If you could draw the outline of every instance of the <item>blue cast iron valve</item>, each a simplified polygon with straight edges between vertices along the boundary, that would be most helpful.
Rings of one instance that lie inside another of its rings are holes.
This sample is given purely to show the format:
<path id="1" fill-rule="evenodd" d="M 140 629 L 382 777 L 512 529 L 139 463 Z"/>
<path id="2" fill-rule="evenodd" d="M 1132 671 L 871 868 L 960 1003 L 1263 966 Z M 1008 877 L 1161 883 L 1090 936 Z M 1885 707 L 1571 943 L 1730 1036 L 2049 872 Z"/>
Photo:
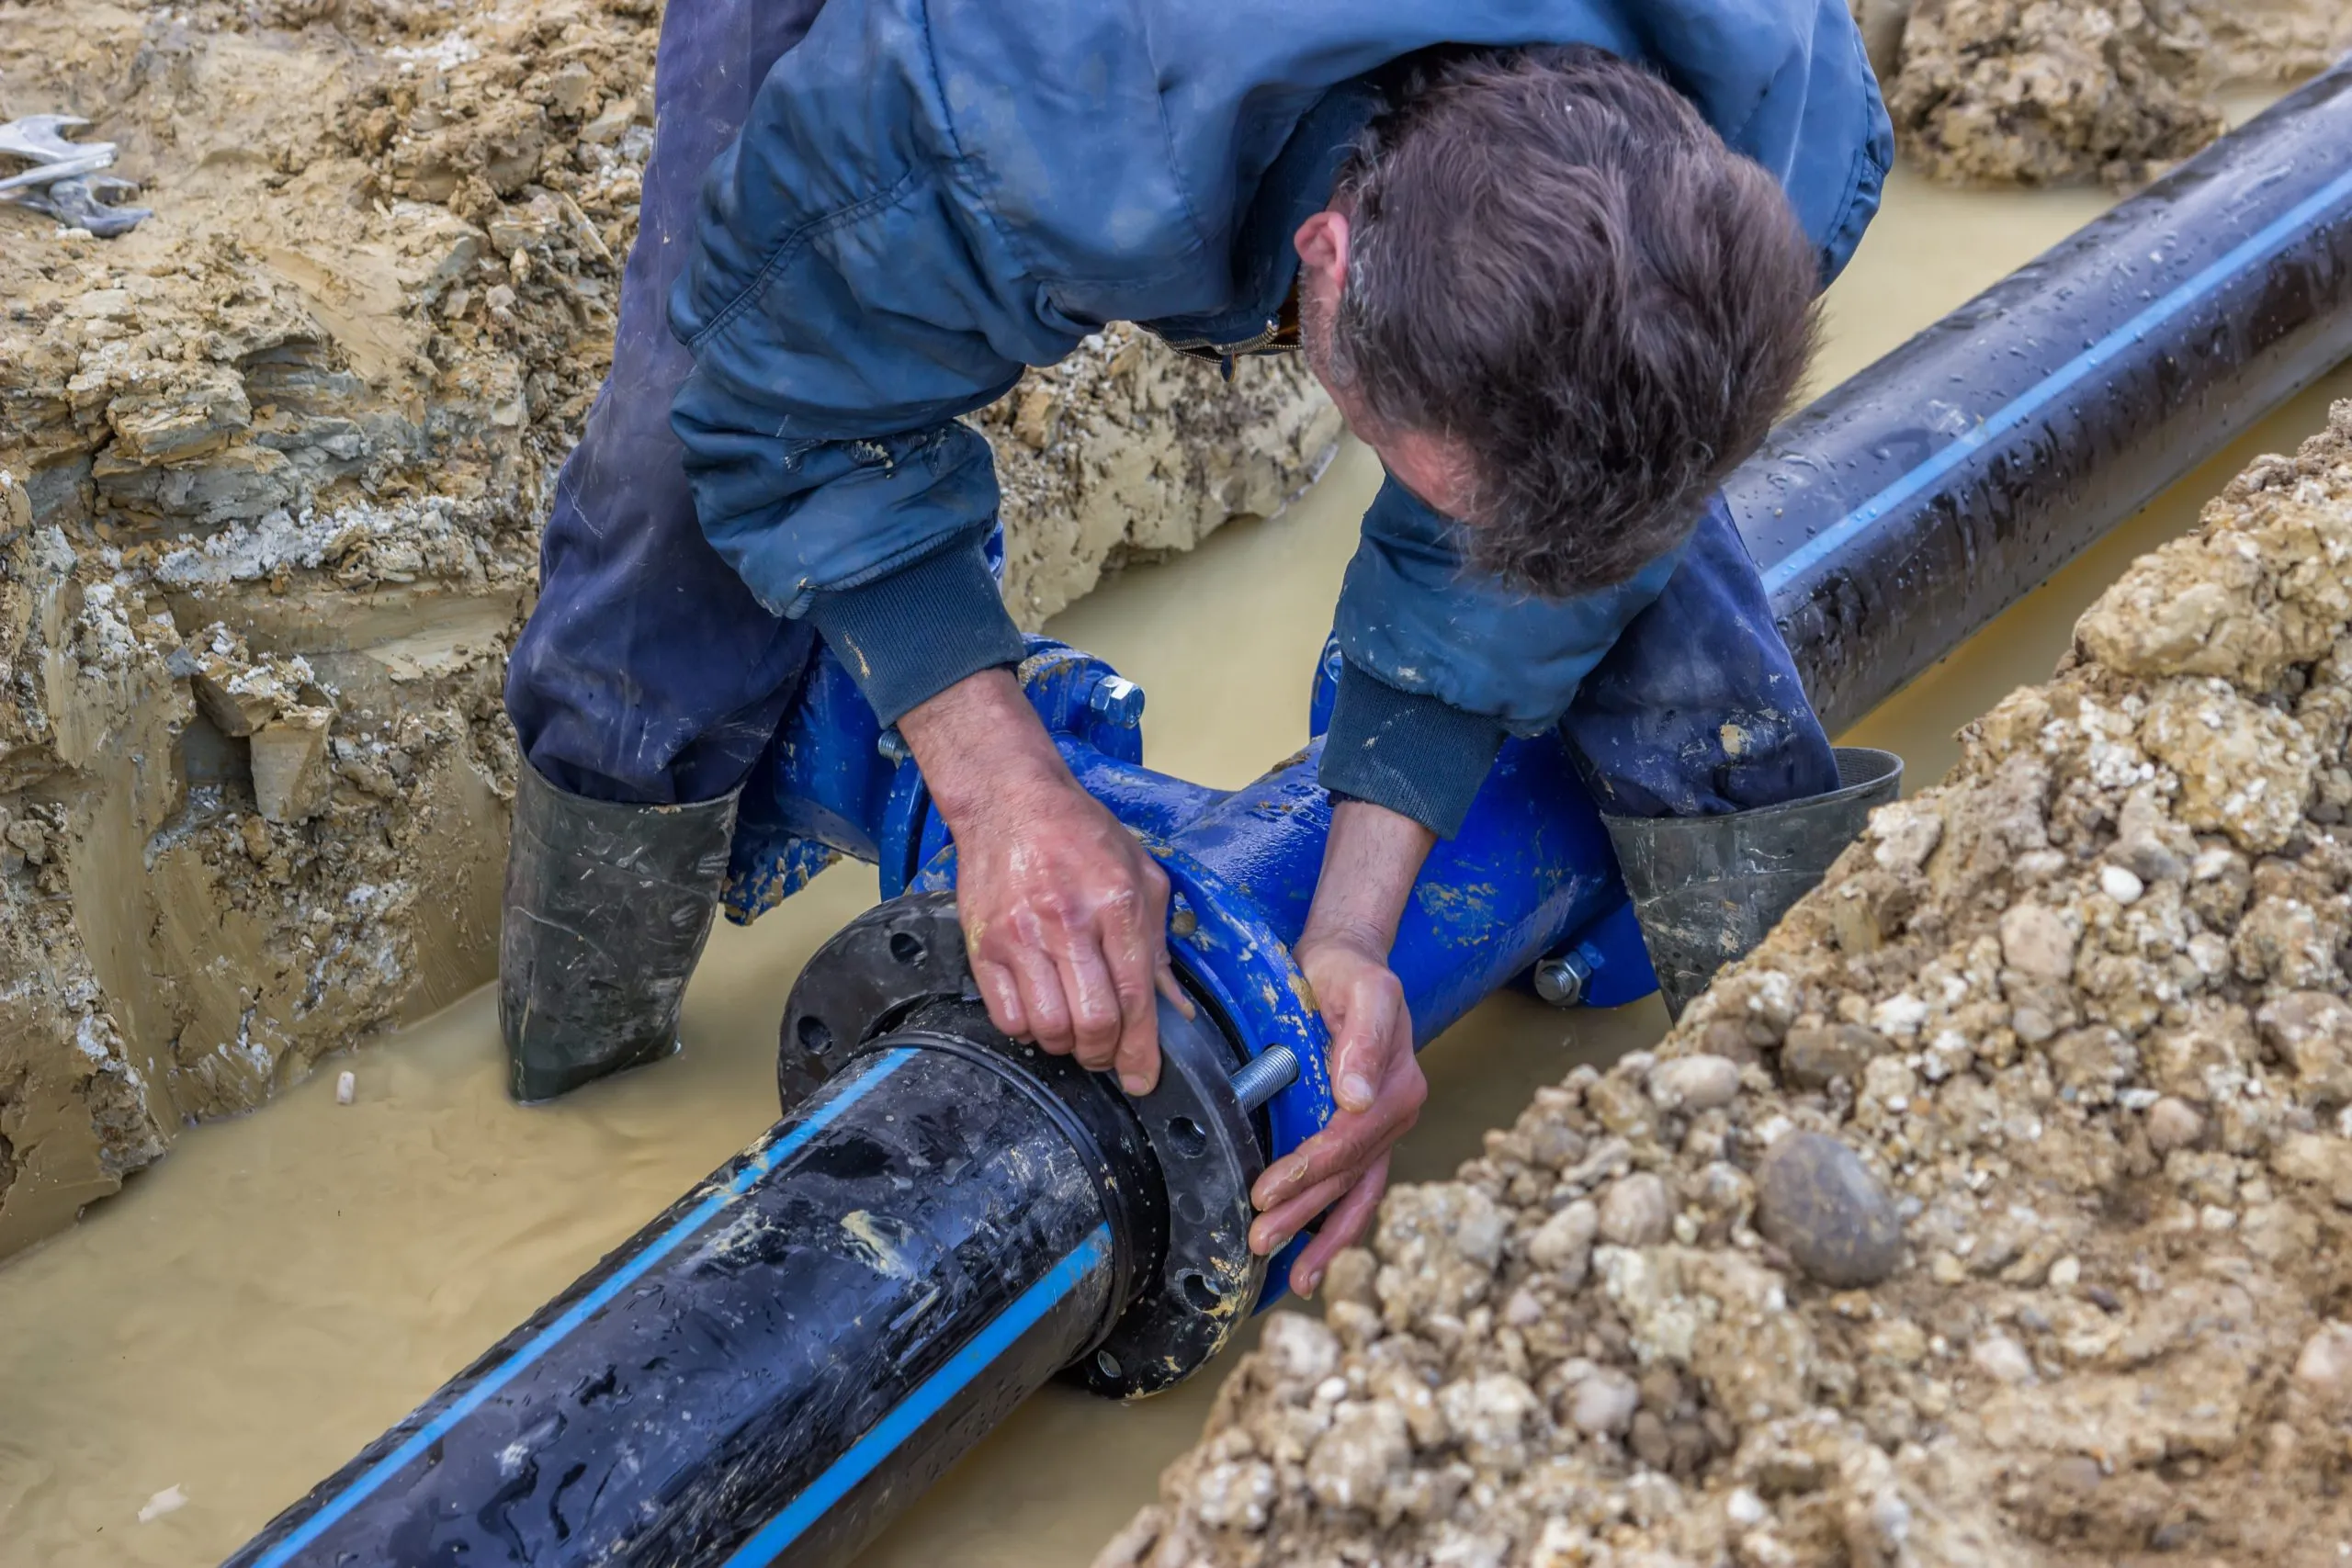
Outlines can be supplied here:
<path id="1" fill-rule="evenodd" d="M 906 892 L 923 865 L 944 844 L 944 827 L 937 821 L 910 751 L 895 728 L 883 728 L 831 648 L 820 646 L 782 731 L 755 766 L 741 796 L 729 892 L 730 914 L 745 921 L 782 902 L 832 857 L 843 855 L 876 864 L 886 898 Z M 1113 758 L 1139 763 L 1144 692 L 1103 662 L 1049 639 L 1033 637 L 1019 673 L 1024 690 L 1050 733 Z"/>
<path id="2" fill-rule="evenodd" d="M 1265 1159 L 1278 1159 L 1323 1129 L 1337 1110 L 1328 1070 L 1329 1037 L 1290 953 L 1312 904 L 1331 807 L 1317 779 L 1320 738 L 1250 786 L 1224 793 L 1143 767 L 1140 729 L 1116 720 L 1140 712 L 1141 693 L 1101 660 L 1036 637 L 1021 679 L 1077 781 L 1150 847 L 1171 879 L 1170 955 L 1182 980 L 1227 1035 L 1239 1063 L 1283 1053 L 1243 1080 L 1265 1122 Z M 1529 979 L 1545 954 L 1561 953 L 1592 970 L 1577 998 L 1618 1006 L 1653 989 L 1640 936 L 1620 885 L 1607 835 L 1562 740 L 1552 735 L 1508 743 L 1462 832 L 1432 852 L 1391 953 L 1413 1015 L 1417 1045 L 1425 1043 L 1498 987 Z M 843 843 L 876 842 L 887 894 L 952 891 L 956 863 L 944 822 L 929 808 L 917 769 L 901 761 L 876 825 L 844 835 Z M 1319 731 L 1340 673 L 1336 643 L 1318 660 L 1309 710 Z M 1311 1238 L 1302 1234 L 1272 1265 L 1261 1305 L 1281 1294 L 1290 1264 Z M 836 1037 L 865 1037 L 880 1020 L 828 1013 L 821 1026 Z M 859 745 L 858 728 L 845 725 L 830 744 L 843 750 Z M 813 1061 L 803 1060 L 794 1083 L 813 1084 Z M 891 868 L 910 867 L 902 884 Z"/>

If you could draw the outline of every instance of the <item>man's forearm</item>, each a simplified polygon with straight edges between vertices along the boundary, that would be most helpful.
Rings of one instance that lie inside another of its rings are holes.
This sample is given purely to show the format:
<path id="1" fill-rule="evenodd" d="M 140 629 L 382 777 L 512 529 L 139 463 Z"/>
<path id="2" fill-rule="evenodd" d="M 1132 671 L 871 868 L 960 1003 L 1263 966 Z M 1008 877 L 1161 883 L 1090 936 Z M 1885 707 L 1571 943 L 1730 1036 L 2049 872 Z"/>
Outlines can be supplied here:
<path id="1" fill-rule="evenodd" d="M 1343 800 L 1335 805 L 1320 879 L 1299 945 L 1303 948 L 1324 942 L 1344 943 L 1385 960 L 1418 875 L 1437 837 L 1427 826 L 1386 807 L 1363 801 Z"/>
<path id="2" fill-rule="evenodd" d="M 915 755 L 931 796 L 952 829 L 1036 787 L 1075 788 L 1065 763 L 1011 670 L 990 669 L 966 677 L 905 713 L 898 728 Z"/>

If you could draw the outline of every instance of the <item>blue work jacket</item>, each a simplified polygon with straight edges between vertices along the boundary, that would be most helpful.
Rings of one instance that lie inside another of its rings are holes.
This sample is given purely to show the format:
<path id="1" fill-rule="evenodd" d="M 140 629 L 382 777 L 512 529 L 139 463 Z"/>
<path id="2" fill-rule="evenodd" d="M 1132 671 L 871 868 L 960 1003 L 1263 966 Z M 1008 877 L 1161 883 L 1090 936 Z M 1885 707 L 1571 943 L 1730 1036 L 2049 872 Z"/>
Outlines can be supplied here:
<path id="1" fill-rule="evenodd" d="M 1874 210 L 1893 150 L 1888 122 L 1845 0 L 831 0 L 807 37 L 767 76 L 742 134 L 710 171 L 691 265 L 672 300 L 672 323 L 696 362 L 673 409 L 706 535 L 773 612 L 810 617 L 843 657 L 885 720 L 1017 647 L 978 551 L 999 506 L 991 454 L 982 436 L 958 422 L 1112 321 L 1138 321 L 1173 339 L 1241 344 L 1261 334 L 1295 277 L 1292 231 L 1325 200 L 1346 144 L 1375 106 L 1367 74 L 1433 44 L 1589 43 L 1651 66 L 1687 95 L 1727 141 L 1777 175 L 1819 254 L 1824 283 L 1843 266 Z M 1532 734 L 1558 720 L 1587 672 L 1667 581 L 1670 557 L 1618 588 L 1563 602 L 1534 599 L 1464 572 L 1447 525 L 1392 481 L 1371 511 L 1337 611 L 1351 671 L 1500 730 Z"/>

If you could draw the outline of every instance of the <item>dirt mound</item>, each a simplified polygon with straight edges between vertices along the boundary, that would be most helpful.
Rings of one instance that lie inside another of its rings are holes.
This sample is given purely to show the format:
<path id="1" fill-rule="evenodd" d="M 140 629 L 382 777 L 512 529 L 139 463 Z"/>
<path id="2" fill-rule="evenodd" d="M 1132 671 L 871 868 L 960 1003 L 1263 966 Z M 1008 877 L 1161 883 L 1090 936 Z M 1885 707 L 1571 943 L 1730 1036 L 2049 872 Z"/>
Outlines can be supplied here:
<path id="1" fill-rule="evenodd" d="M 0 7 L 0 118 L 68 110 L 94 120 L 157 216 L 108 243 L 0 203 L 0 1256 L 54 1227 L 161 1152 L 182 1121 L 245 1110 L 326 1052 L 442 1005 L 490 976 L 514 746 L 498 703 L 506 650 L 531 601 L 543 497 L 601 382 L 647 154 L 658 6 L 650 0 L 201 0 L 165 6 L 47 0 Z M 1185 548 L 1232 514 L 1269 514 L 1311 479 L 1337 439 L 1338 420 L 1296 366 L 1251 363 L 1232 382 L 1114 329 L 980 418 L 1002 456 L 1012 606 L 1034 626 L 1129 554 Z"/>
<path id="2" fill-rule="evenodd" d="M 2352 5 L 2329 0 L 1919 0 L 1905 26 L 1885 17 L 1887 6 L 1871 0 L 1869 8 L 1883 59 L 1900 27 L 1900 69 L 1889 78 L 1887 98 L 1906 153 L 1935 177 L 1956 181 L 2033 185 L 2097 180 L 2136 185 L 2210 143 L 2226 126 L 2215 95 L 2229 88 L 2291 82 L 2317 73 L 2352 46 Z"/>
<path id="3" fill-rule="evenodd" d="M 1751 959 L 1713 987 L 1659 1048 L 1547 1090 L 1451 1183 L 1401 1189 L 1385 1201 L 1374 1247 L 1334 1264 L 1323 1318 L 1284 1313 L 1228 1382 L 1202 1445 L 1168 1472 L 1163 1499 L 1103 1554 L 1102 1568 L 1343 1562 L 1394 1567 L 2121 1563 L 2170 1554 L 2245 1566 L 2339 1562 L 2352 1530 L 2344 1484 L 2352 1420 L 2352 1018 L 2346 968 L 2351 924 L 2352 402 L 2297 457 L 2263 459 L 2209 507 L 2198 534 L 2143 558 L 2079 622 L 2075 649 L 2052 683 L 2018 692 L 1971 729 L 1952 780 L 1891 807 Z"/>

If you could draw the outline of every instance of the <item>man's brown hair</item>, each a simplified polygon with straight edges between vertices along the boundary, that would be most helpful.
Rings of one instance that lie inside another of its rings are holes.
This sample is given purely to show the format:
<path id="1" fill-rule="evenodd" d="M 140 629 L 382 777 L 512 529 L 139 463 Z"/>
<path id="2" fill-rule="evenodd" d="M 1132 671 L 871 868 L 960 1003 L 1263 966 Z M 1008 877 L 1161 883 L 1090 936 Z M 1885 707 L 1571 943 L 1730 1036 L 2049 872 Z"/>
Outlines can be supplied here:
<path id="1" fill-rule="evenodd" d="M 1335 195 L 1351 208 L 1351 266 L 1331 336 L 1333 369 L 1382 421 L 1452 439 L 1469 453 L 1475 482 L 1464 542 L 1471 563 L 1525 591 L 1561 597 L 1620 582 L 1687 536 L 1714 489 L 1755 448 L 1794 394 L 1812 350 L 1818 262 L 1777 181 L 1760 165 L 1729 149 L 1682 95 L 1651 73 L 1596 48 L 1465 51 L 1419 63 L 1352 151 Z"/>

